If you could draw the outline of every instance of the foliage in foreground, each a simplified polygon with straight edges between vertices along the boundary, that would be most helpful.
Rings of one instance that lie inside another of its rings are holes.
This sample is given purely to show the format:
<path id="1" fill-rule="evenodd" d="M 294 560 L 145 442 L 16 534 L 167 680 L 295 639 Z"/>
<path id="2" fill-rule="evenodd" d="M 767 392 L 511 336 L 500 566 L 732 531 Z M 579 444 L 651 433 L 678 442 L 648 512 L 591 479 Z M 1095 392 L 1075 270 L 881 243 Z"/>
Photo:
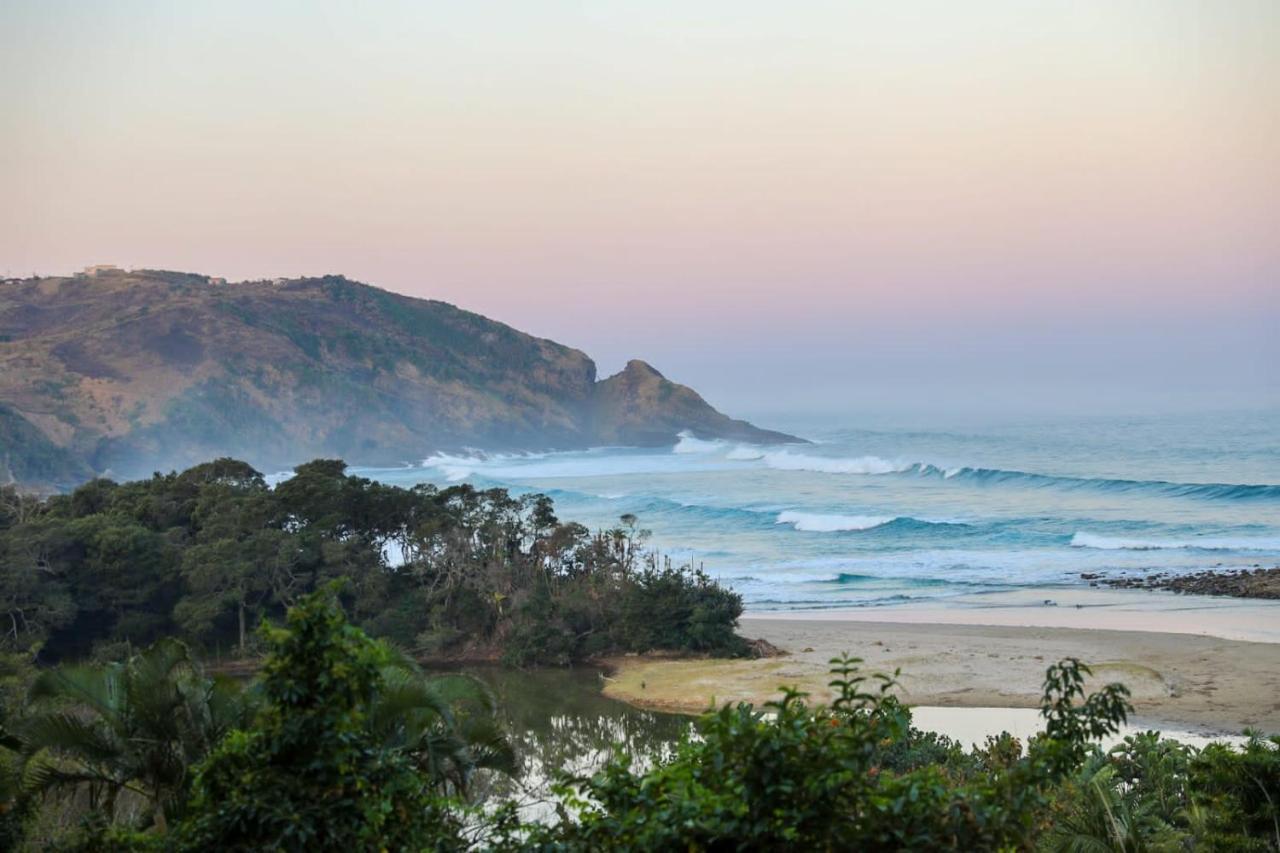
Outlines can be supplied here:
<path id="1" fill-rule="evenodd" d="M 832 661 L 837 700 L 830 706 L 814 705 L 792 690 L 762 710 L 741 703 L 709 713 L 670 759 L 638 772 L 623 755 L 592 777 L 562 779 L 560 818 L 551 824 L 523 824 L 509 806 L 482 812 L 461 803 L 466 778 L 484 766 L 503 768 L 502 749 L 480 736 L 468 771 L 447 770 L 452 752 L 427 753 L 444 741 L 412 722 L 412 708 L 431 705 L 402 698 L 397 655 L 347 622 L 331 592 L 321 592 L 300 601 L 284 627 L 266 632 L 271 650 L 254 713 L 193 769 L 189 798 L 168 824 L 97 813 L 80 839 L 80 849 L 153 850 L 257 849 L 520 850 L 953 850 L 1035 849 L 1059 851 L 1280 850 L 1280 739 L 1254 739 L 1242 751 L 1215 745 L 1199 751 L 1150 734 L 1130 737 L 1105 754 L 1093 742 L 1116 731 L 1129 711 L 1124 688 L 1114 684 L 1086 696 L 1084 664 L 1068 659 L 1048 669 L 1042 706 L 1046 731 L 1025 746 L 1006 734 L 973 751 L 911 726 L 910 711 L 889 694 L 892 678 L 860 676 L 855 658 Z M 1 829 L 22 831 L 22 809 Z"/>
<path id="2" fill-rule="evenodd" d="M 1005 741 L 968 756 L 951 743 L 912 730 L 908 710 L 887 693 L 894 680 L 882 675 L 871 681 L 858 674 L 858 659 L 843 658 L 832 661 L 837 697 L 831 706 L 811 706 L 800 693 L 789 691 L 762 712 L 749 705 L 726 706 L 702 720 L 700 739 L 685 743 L 672 760 L 648 772 L 635 774 L 624 760 L 611 764 L 601 773 L 564 788 L 577 819 L 526 832 L 514 827 L 503 842 L 509 849 L 592 850 L 605 848 L 626 850 L 705 849 L 811 850 L 992 849 L 1029 846 L 1039 829 L 1038 819 L 1052 787 L 1074 767 L 1090 739 L 1116 732 L 1128 712 L 1125 689 L 1114 684 L 1085 699 L 1082 687 L 1087 667 L 1069 660 L 1048 670 L 1043 703 L 1047 731 L 1026 750 Z"/>
<path id="3" fill-rule="evenodd" d="M 248 688 L 230 679 L 206 677 L 179 642 L 166 640 L 120 664 L 66 666 L 41 672 L 31 680 L 26 713 L 9 717 L 0 774 L 0 830 L 18 838 L 26 830 L 29 846 L 56 843 L 96 850 L 103 844 L 138 843 L 249 849 L 276 833 L 276 845 L 314 846 L 319 838 L 355 836 L 335 834 L 342 821 L 365 828 L 364 838 L 396 838 L 396 830 L 419 819 L 447 828 L 457 826 L 442 805 L 446 796 L 465 797 L 477 772 L 514 772 L 514 757 L 487 688 L 464 674 L 425 678 L 410 660 L 346 622 L 331 586 L 305 599 L 291 611 L 285 628 L 262 628 L 271 651 L 260 679 Z M 37 810 L 50 826 L 34 826 L 30 816 Z M 82 831 L 67 831 L 80 818 Z"/>
<path id="4" fill-rule="evenodd" d="M 164 637 L 179 636 L 206 653 L 232 648 L 253 653 L 252 626 L 263 618 L 282 620 L 287 609 L 334 578 L 347 579 L 342 602 L 353 620 L 370 633 L 427 656 L 500 657 L 511 664 L 565 664 L 598 654 L 663 649 L 738 654 L 745 646 L 734 633 L 742 599 L 696 570 L 669 566 L 641 547 L 645 534 L 630 515 L 616 528 L 592 534 L 582 525 L 557 520 L 550 498 L 456 485 L 442 490 L 426 483 L 406 489 L 348 475 L 341 460 L 317 460 L 298 467 L 293 477 L 271 489 L 259 472 L 236 460 L 220 459 L 184 471 L 121 484 L 99 478 L 70 493 L 39 500 L 0 486 L 0 651 L 25 652 L 45 662 L 86 658 L 117 659 Z"/>
<path id="5" fill-rule="evenodd" d="M 369 723 L 385 680 L 386 649 L 346 622 L 337 608 L 322 596 L 312 596 L 290 611 L 287 628 L 268 632 L 272 651 L 262 675 L 263 707 L 250 730 L 233 732 L 196 771 L 189 817 L 176 835 L 176 847 L 191 850 L 323 849 L 333 850 L 454 848 L 460 845 L 459 825 L 430 782 L 403 750 L 390 748 L 371 732 Z"/>

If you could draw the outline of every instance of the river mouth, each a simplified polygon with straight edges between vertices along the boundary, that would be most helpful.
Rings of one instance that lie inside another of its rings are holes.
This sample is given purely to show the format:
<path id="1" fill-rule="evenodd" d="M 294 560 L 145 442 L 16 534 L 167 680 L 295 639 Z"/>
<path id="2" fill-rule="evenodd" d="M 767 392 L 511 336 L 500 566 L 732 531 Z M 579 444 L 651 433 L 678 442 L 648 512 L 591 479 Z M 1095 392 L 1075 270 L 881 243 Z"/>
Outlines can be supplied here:
<path id="1" fill-rule="evenodd" d="M 634 767 L 642 768 L 669 756 L 685 736 L 694 732 L 696 716 L 638 708 L 602 694 L 603 672 L 595 667 L 519 670 L 484 665 L 466 667 L 461 671 L 482 680 L 493 693 L 516 750 L 520 773 L 517 779 L 487 773 L 477 780 L 471 793 L 474 800 L 485 804 L 513 800 L 526 820 L 554 820 L 556 800 L 552 789 L 558 774 L 589 775 L 601 769 L 612 756 L 631 755 Z M 920 706 L 912 708 L 914 726 L 956 739 L 965 749 L 982 745 L 988 737 L 1007 731 L 1024 742 L 1044 727 L 1038 709 Z M 1243 742 L 1244 737 L 1220 735 L 1210 730 L 1175 729 L 1136 717 L 1122 731 L 1102 744 L 1107 749 L 1123 737 L 1153 728 L 1188 745 L 1201 747 L 1211 741 Z"/>
<path id="2" fill-rule="evenodd" d="M 495 774 L 485 774 L 474 783 L 471 797 L 478 802 L 515 801 L 523 819 L 546 820 L 555 815 L 552 787 L 558 774 L 591 775 L 616 755 L 626 754 L 633 757 L 633 766 L 642 767 L 668 756 L 684 736 L 693 730 L 693 717 L 640 709 L 601 694 L 603 671 L 592 667 L 520 670 L 491 666 L 468 666 L 460 670 L 483 681 L 493 693 L 516 752 L 519 774 L 515 779 Z"/>

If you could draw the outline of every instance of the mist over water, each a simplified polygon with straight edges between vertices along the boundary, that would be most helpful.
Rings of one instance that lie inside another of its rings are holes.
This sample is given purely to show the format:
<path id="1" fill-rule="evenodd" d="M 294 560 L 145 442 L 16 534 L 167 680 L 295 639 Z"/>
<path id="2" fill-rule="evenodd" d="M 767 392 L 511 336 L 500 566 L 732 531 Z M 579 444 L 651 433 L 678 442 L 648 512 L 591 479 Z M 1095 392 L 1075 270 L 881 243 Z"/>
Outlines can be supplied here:
<path id="1" fill-rule="evenodd" d="M 1166 415 L 1137 418 L 1089 417 L 995 421 L 857 417 L 768 423 L 814 440 L 812 445 L 761 447 L 685 437 L 674 447 L 644 450 L 615 448 L 525 456 L 434 456 L 408 468 L 360 472 L 395 484 L 464 482 L 547 493 L 555 499 L 559 517 L 605 527 L 630 512 L 654 533 L 652 544 L 681 562 L 690 558 L 743 594 L 750 610 L 890 605 L 915 601 L 959 601 L 968 593 L 1087 582 L 1081 573 L 1174 572 L 1280 564 L 1280 411 L 1229 415 Z"/>

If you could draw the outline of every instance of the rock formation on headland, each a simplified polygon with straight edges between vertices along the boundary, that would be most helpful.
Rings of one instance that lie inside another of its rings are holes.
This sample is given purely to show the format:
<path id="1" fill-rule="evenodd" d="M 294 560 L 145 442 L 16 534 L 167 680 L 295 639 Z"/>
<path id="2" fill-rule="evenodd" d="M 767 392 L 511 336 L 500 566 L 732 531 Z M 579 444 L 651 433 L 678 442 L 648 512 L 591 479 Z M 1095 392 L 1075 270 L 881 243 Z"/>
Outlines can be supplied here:
<path id="1" fill-rule="evenodd" d="M 617 375 L 597 383 L 595 363 L 583 353 L 442 302 L 410 298 L 336 276 L 228 284 L 206 276 L 162 271 L 101 269 L 87 275 L 6 280 L 0 284 L 0 480 L 67 486 L 100 472 L 132 477 L 230 454 L 271 470 L 319 456 L 342 457 L 354 464 L 395 464 L 449 449 L 535 450 L 580 448 L 604 444 L 657 445 L 675 442 L 679 433 L 757 443 L 797 441 L 719 413 L 691 389 L 668 380 L 644 362 L 633 361 Z"/>

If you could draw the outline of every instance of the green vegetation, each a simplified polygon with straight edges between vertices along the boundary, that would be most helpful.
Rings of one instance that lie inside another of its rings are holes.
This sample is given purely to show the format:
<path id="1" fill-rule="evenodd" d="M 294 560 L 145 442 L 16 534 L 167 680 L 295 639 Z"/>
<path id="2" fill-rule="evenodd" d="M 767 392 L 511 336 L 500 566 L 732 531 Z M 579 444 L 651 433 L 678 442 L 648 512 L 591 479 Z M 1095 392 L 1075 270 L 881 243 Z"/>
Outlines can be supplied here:
<path id="1" fill-rule="evenodd" d="M 0 755 L 0 830 L 11 847 L 95 850 L 705 850 L 1275 850 L 1280 777 L 1280 739 L 1254 739 L 1243 751 L 1212 745 L 1201 752 L 1148 734 L 1129 738 L 1106 754 L 1091 741 L 1116 731 L 1129 710 L 1122 686 L 1083 696 L 1084 664 L 1067 659 L 1047 672 L 1042 708 L 1047 730 L 1025 746 L 1006 734 L 973 751 L 912 727 L 910 711 L 887 693 L 893 679 L 862 676 L 854 659 L 833 660 L 834 704 L 815 707 L 791 691 L 761 711 L 744 704 L 709 712 L 671 757 L 641 772 L 622 754 L 590 778 L 562 778 L 558 818 L 543 824 L 521 822 L 511 804 L 468 804 L 466 779 L 479 772 L 511 772 L 511 753 L 482 695 L 419 676 L 399 655 L 346 621 L 332 586 L 299 600 L 282 628 L 262 628 L 268 655 L 259 682 L 244 690 L 205 678 L 174 642 L 160 644 L 123 664 L 53 670 L 35 677 L 30 710 L 5 718 Z"/>
<path id="2" fill-rule="evenodd" d="M 432 837 L 457 848 L 463 799 L 476 772 L 512 772 L 515 757 L 496 721 L 492 699 L 480 683 L 466 676 L 425 677 L 399 653 L 348 624 L 330 587 L 304 598 L 290 612 L 285 627 L 261 629 L 269 653 L 259 679 L 251 685 L 205 675 L 181 643 L 167 639 L 122 663 L 60 667 L 29 677 L 25 711 L 6 715 L 0 754 L 0 836 L 7 848 L 120 849 L 369 849 L 378 843 L 398 847 Z"/>
<path id="3" fill-rule="evenodd" d="M 835 702 L 817 706 L 793 690 L 760 710 L 744 703 L 710 711 L 669 756 L 619 754 L 593 775 L 559 779 L 557 813 L 544 824 L 523 821 L 513 802 L 481 798 L 520 765 L 489 690 L 467 675 L 426 677 L 414 657 L 498 660 L 519 664 L 566 664 L 609 652 L 662 649 L 739 655 L 745 643 L 733 633 L 742 601 L 698 572 L 664 564 L 648 551 L 636 517 L 597 533 L 556 518 L 549 498 L 466 486 L 397 488 L 350 475 L 337 459 L 309 462 L 273 489 L 246 463 L 224 458 L 185 471 L 122 484 L 99 479 L 47 500 L 0 490 L 0 848 L 35 850 L 731 850 L 1280 850 L 1280 739 L 1255 736 L 1241 749 L 1218 745 L 1197 750 L 1148 732 L 1102 752 L 1098 740 L 1116 733 L 1131 709 L 1119 684 L 1085 695 L 1086 665 L 1069 659 L 1047 669 L 1042 706 L 1046 732 L 1025 744 L 1005 734 L 974 750 L 912 726 L 910 711 L 890 693 L 897 676 L 863 675 L 855 658 L 832 661 Z M 230 650 L 262 666 L 250 684 L 211 674 L 203 662 Z"/>
<path id="4" fill-rule="evenodd" d="M 342 461 L 319 460 L 297 467 L 295 476 L 271 490 L 259 473 L 243 463 L 223 458 L 188 470 L 124 484 L 96 479 L 67 494 L 36 502 L 6 488 L 0 497 L 0 651 L 27 652 L 43 662 L 85 658 L 114 659 L 166 637 L 180 637 L 207 656 L 231 649 L 252 655 L 251 627 L 263 618 L 282 619 L 287 608 L 332 579 L 347 579 L 342 602 L 359 626 L 420 656 L 502 660 L 519 664 L 567 664 L 600 654 L 658 649 L 741 654 L 744 644 L 733 632 L 742 601 L 698 572 L 663 564 L 641 547 L 645 534 L 631 517 L 614 529 L 593 534 L 579 524 L 559 522 L 550 500 L 541 495 L 512 496 L 502 489 L 478 491 L 469 486 L 399 488 L 348 475 Z"/>
<path id="5" fill-rule="evenodd" d="M 315 457 L 341 457 L 363 465 L 395 465 L 430 452 L 475 447 L 496 450 L 581 448 L 636 439 L 646 444 L 674 444 L 681 429 L 693 429 L 698 435 L 764 443 L 795 439 L 728 419 L 689 389 L 655 378 L 663 390 L 633 396 L 618 382 L 596 382 L 596 366 L 584 353 L 441 302 L 408 298 L 336 276 L 216 286 L 200 275 L 158 271 L 121 272 L 107 276 L 11 281 L 6 285 L 0 330 L 19 336 L 22 346 L 0 345 L 0 480 L 56 490 L 108 471 L 127 478 L 147 476 L 159 465 L 181 467 L 226 454 L 242 458 L 261 469 L 278 470 Z M 4 403 L 40 416 L 8 422 Z"/>
<path id="6" fill-rule="evenodd" d="M 397 710 L 379 707 L 398 699 L 397 682 L 388 682 L 383 669 L 393 661 L 386 648 L 345 622 L 339 610 L 321 594 L 306 598 L 290 613 L 287 627 L 266 632 L 272 650 L 262 674 L 263 705 L 251 728 L 233 733 L 195 769 L 190 815 L 176 834 L 177 848 L 194 850 L 327 849 L 333 850 L 398 849 L 459 845 L 459 825 L 438 796 L 448 780 L 468 774 L 471 768 L 446 772 L 444 765 L 458 762 L 458 749 L 436 755 L 438 743 L 449 738 L 421 729 L 416 712 L 405 714 L 406 724 L 399 725 Z M 438 719 L 449 719 L 442 707 Z"/>

